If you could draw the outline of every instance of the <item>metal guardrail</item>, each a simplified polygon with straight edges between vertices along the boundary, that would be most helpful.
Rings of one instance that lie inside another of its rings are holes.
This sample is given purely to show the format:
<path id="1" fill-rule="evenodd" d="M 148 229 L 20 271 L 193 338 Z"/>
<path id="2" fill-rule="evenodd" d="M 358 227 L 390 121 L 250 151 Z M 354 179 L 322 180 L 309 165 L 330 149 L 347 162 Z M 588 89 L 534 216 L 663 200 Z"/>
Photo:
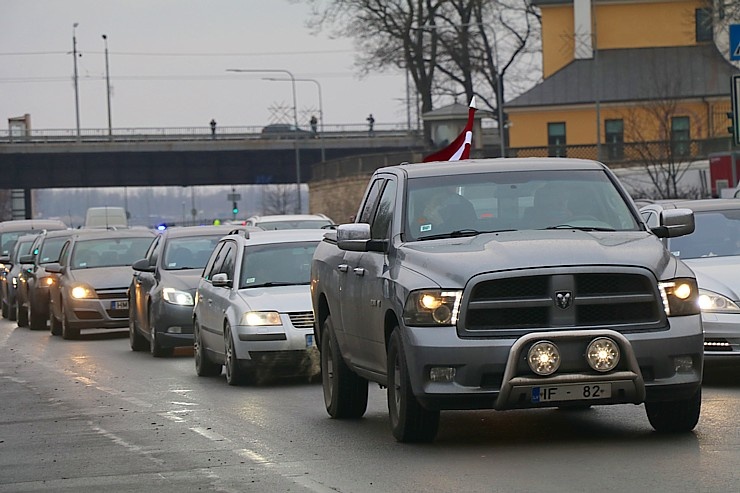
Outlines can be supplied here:
<path id="1" fill-rule="evenodd" d="M 8 130 L 0 130 L 0 143 L 44 144 L 49 143 L 79 142 L 84 143 L 119 142 L 179 141 L 238 140 L 275 139 L 305 139 L 310 138 L 333 139 L 344 139 L 378 137 L 416 137 L 421 135 L 421 130 L 407 128 L 402 124 L 376 124 L 373 132 L 369 132 L 367 125 L 355 124 L 341 124 L 337 125 L 327 125 L 315 133 L 306 129 L 301 129 L 297 132 L 275 133 L 262 133 L 262 126 L 231 126 L 217 127 L 214 133 L 209 127 L 128 128 L 115 128 L 110 131 L 106 128 L 81 129 L 78 136 L 76 129 L 48 129 L 30 130 L 27 134 L 19 135 Z"/>

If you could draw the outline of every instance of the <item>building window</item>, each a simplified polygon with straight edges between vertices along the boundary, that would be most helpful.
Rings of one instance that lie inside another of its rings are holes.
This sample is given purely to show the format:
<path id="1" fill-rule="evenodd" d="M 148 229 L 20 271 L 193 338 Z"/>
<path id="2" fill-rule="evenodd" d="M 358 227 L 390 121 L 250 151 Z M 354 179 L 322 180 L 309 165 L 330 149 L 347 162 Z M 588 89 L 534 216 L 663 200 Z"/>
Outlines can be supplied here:
<path id="1" fill-rule="evenodd" d="M 689 155 L 690 147 L 690 121 L 689 117 L 684 116 L 680 117 L 672 117 L 671 122 L 671 149 L 673 157 L 684 157 Z"/>
<path id="2" fill-rule="evenodd" d="M 548 155 L 551 157 L 566 157 L 567 153 L 566 146 L 566 124 L 563 122 L 558 122 L 556 123 L 548 123 Z"/>
<path id="3" fill-rule="evenodd" d="M 707 8 L 700 8 L 695 10 L 695 19 L 696 41 L 699 42 L 713 41 L 713 22 L 711 9 Z"/>
<path id="4" fill-rule="evenodd" d="M 607 147 L 607 153 L 609 160 L 621 160 L 624 156 L 624 124 L 622 119 L 613 119 L 609 120 L 605 120 L 605 135 Z"/>

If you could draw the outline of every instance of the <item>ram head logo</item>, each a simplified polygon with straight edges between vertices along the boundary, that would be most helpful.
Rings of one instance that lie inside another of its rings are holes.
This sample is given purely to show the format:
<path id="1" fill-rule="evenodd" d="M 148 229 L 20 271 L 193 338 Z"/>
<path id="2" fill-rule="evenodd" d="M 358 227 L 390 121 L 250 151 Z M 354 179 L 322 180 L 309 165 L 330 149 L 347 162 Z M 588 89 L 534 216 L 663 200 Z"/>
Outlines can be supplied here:
<path id="1" fill-rule="evenodd" d="M 555 302 L 556 306 L 562 309 L 566 309 L 570 307 L 572 302 L 572 292 L 568 291 L 559 291 L 555 293 Z"/>

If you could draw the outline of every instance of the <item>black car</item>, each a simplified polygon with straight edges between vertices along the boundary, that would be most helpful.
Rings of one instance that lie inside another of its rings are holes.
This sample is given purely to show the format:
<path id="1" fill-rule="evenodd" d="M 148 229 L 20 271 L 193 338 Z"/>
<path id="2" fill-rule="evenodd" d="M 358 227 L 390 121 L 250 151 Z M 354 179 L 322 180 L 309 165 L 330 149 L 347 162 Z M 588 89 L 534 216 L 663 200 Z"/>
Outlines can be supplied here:
<path id="1" fill-rule="evenodd" d="M 192 317 L 195 293 L 201 273 L 219 239 L 234 230 L 236 226 L 192 226 L 165 230 L 151 245 L 144 258 L 137 261 L 132 265 L 134 272 L 129 289 L 129 330 L 131 350 L 136 351 L 149 349 L 152 355 L 158 357 L 171 355 L 176 347 L 193 346 Z"/>
<path id="2" fill-rule="evenodd" d="M 31 329 L 45 329 L 49 316 L 49 296 L 50 286 L 56 282 L 57 275 L 46 271 L 46 265 L 57 262 L 62 248 L 68 238 L 85 230 L 69 230 L 48 231 L 37 236 L 29 253 L 20 257 L 20 262 L 23 266 L 19 279 L 16 308 L 18 326 L 23 327 L 30 326 Z"/>
<path id="3" fill-rule="evenodd" d="M 8 255 L 4 255 L 0 256 L 0 261 L 4 267 L 0 276 L 0 286 L 2 301 L 2 316 L 11 320 L 16 320 L 16 297 L 19 281 L 19 275 L 22 269 L 20 259 L 24 255 L 30 252 L 31 247 L 36 236 L 28 234 L 17 237 L 17 239 Z"/>

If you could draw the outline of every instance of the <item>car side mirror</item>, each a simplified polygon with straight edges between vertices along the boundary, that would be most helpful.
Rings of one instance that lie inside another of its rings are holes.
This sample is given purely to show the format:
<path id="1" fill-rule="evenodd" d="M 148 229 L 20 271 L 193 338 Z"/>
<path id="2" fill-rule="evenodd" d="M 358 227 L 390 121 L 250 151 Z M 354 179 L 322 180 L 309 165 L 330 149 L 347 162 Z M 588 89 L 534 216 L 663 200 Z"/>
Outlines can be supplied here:
<path id="1" fill-rule="evenodd" d="M 136 271 L 147 272 L 155 272 L 155 266 L 150 265 L 148 259 L 144 258 L 138 260 L 132 264 L 132 269 Z"/>
<path id="2" fill-rule="evenodd" d="M 8 255 L 1 255 L 0 258 L 0 263 L 6 264 L 10 263 L 10 256 Z"/>
<path id="3" fill-rule="evenodd" d="M 211 281 L 213 286 L 218 287 L 231 287 L 232 281 L 228 277 L 227 273 L 219 273 L 214 275 Z"/>
<path id="4" fill-rule="evenodd" d="M 651 229 L 654 234 L 661 238 L 669 238 L 687 235 L 693 233 L 695 229 L 695 218 L 692 210 L 688 209 L 666 209 L 660 212 L 660 226 Z"/>
<path id="5" fill-rule="evenodd" d="M 45 265 L 45 269 L 47 272 L 60 274 L 63 273 L 64 269 L 59 263 L 55 262 L 56 263 L 50 263 Z"/>
<path id="6" fill-rule="evenodd" d="M 19 262 L 22 264 L 30 264 L 34 263 L 35 257 L 35 255 L 31 254 L 26 254 L 21 256 L 20 255 Z"/>

